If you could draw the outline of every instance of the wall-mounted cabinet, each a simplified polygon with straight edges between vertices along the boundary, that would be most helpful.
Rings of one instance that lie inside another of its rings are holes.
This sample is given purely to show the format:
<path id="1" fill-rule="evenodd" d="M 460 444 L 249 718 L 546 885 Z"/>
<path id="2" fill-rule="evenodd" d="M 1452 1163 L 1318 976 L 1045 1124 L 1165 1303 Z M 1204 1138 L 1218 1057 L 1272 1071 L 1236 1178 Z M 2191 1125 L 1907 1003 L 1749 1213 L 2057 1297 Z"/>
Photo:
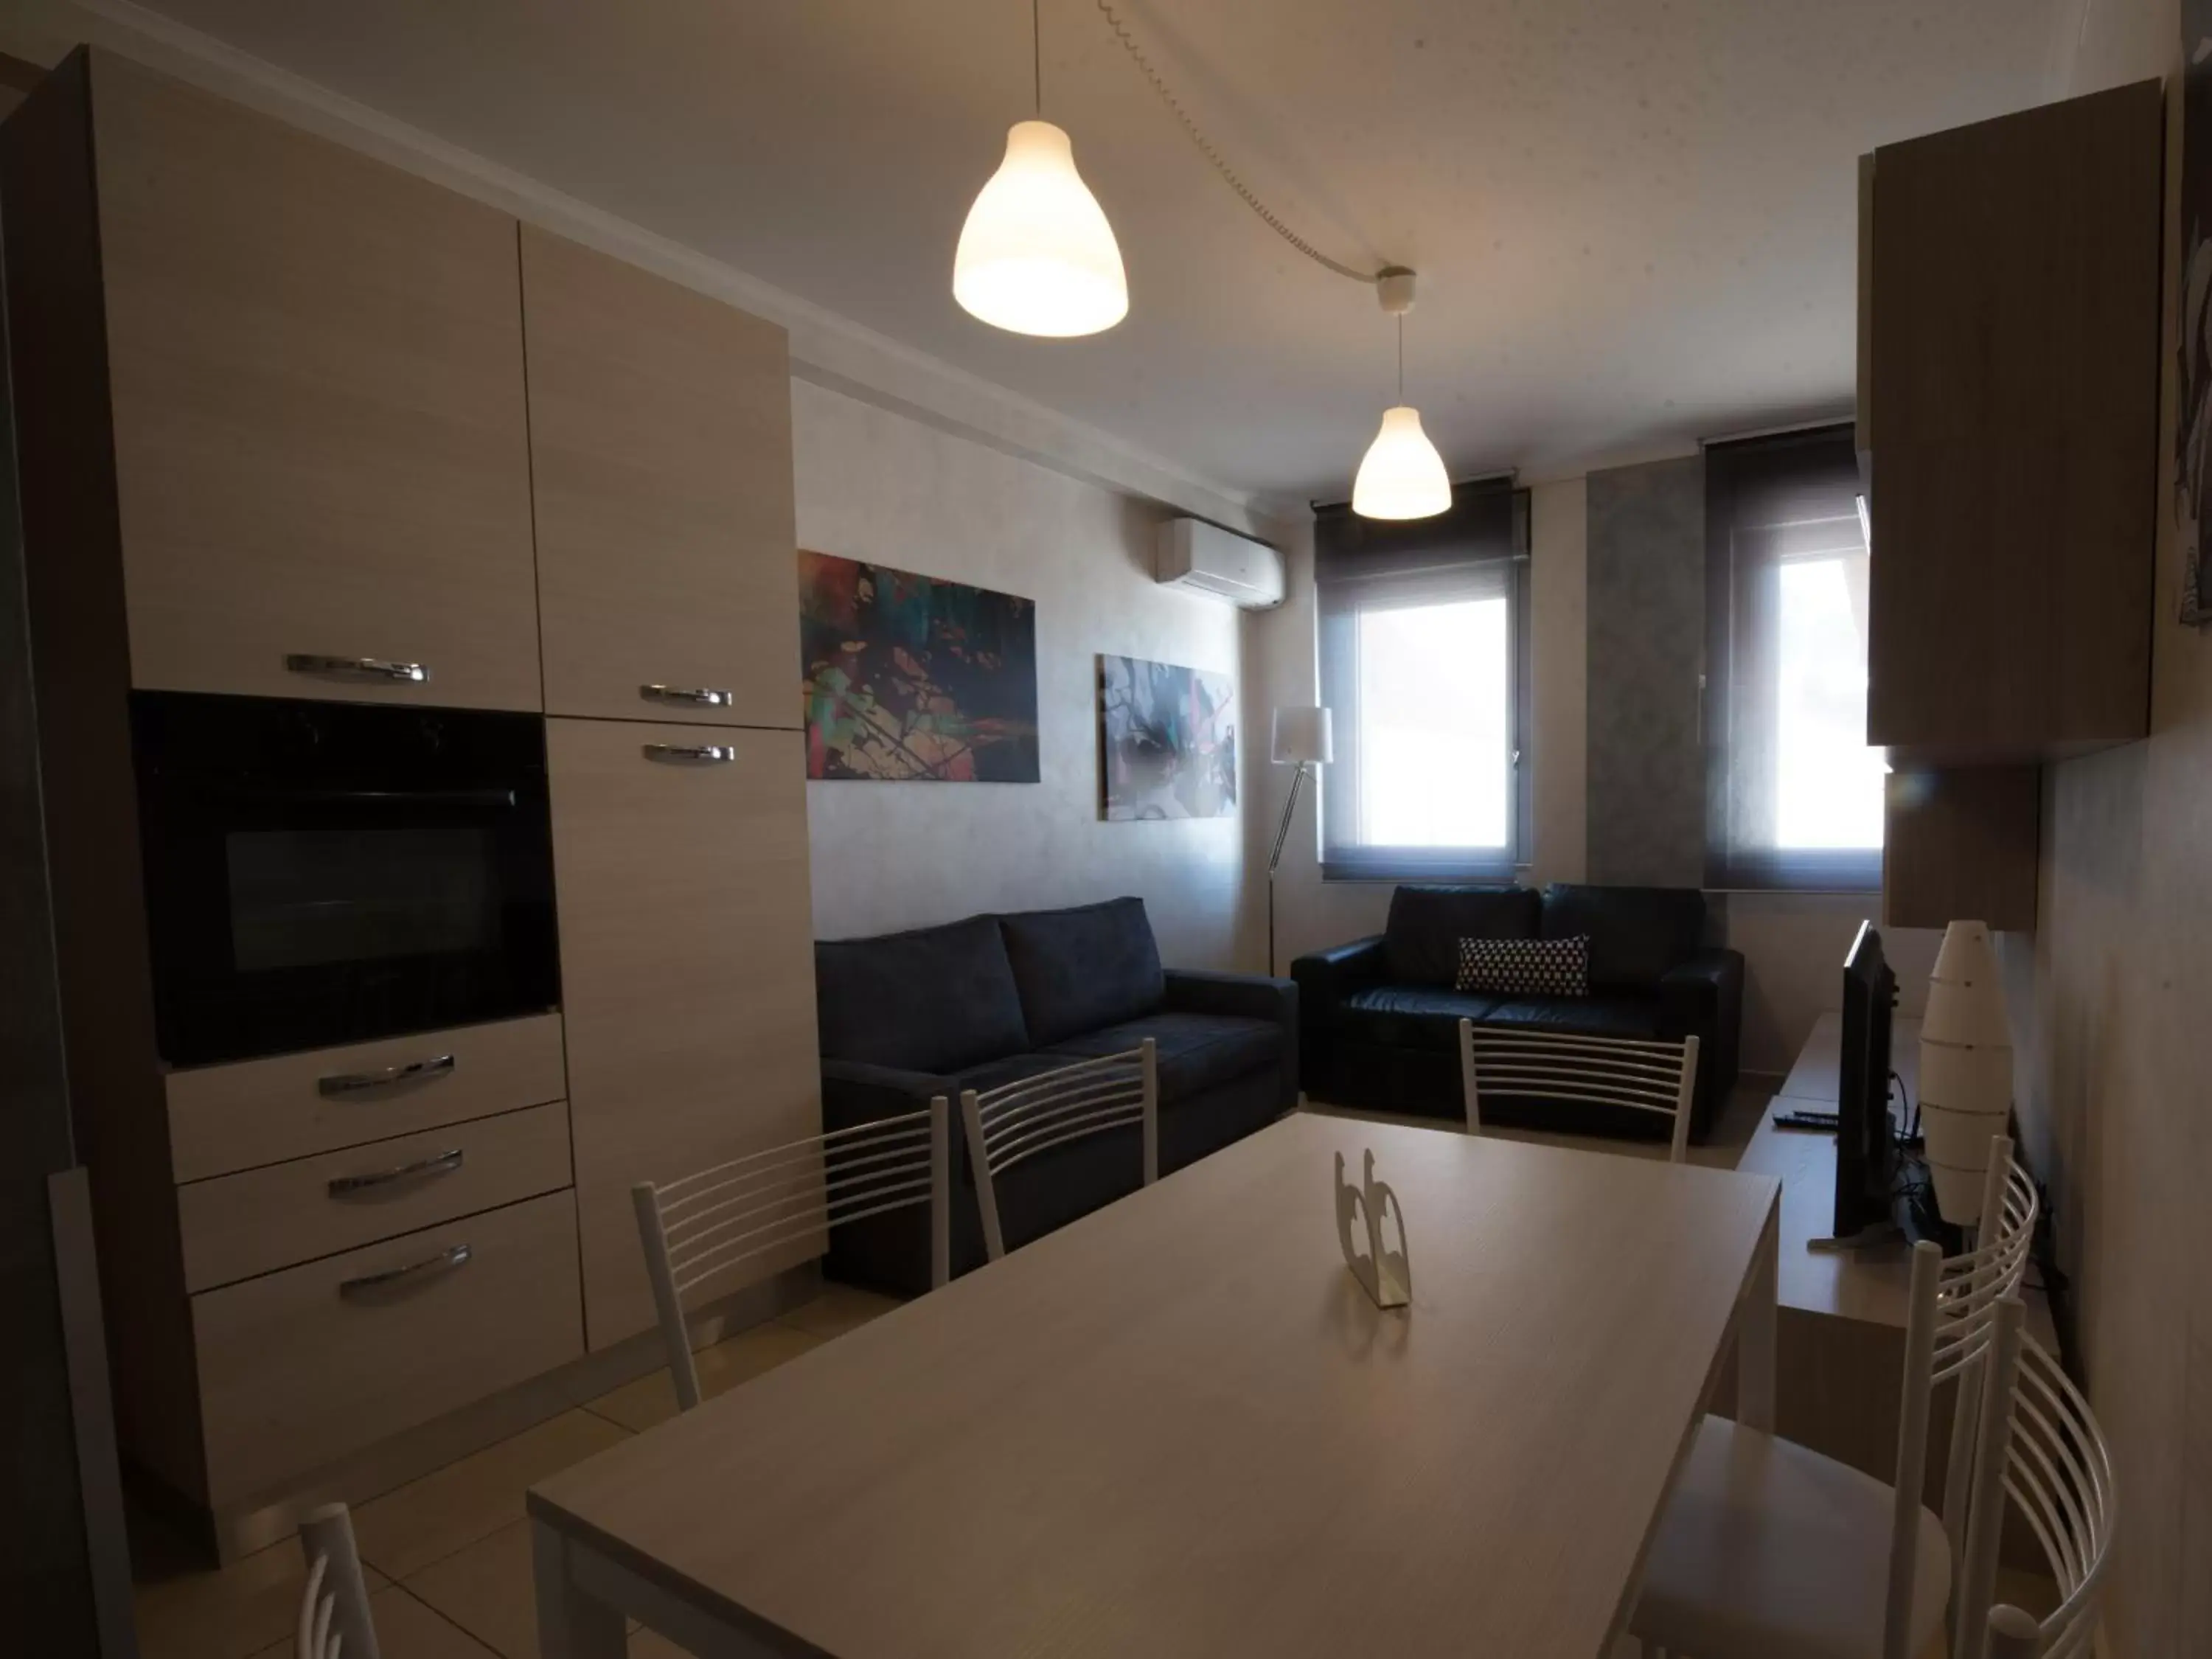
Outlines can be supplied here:
<path id="1" fill-rule="evenodd" d="M 1916 764 L 1977 764 L 2054 758 L 2143 738 L 2148 727 L 2155 501 L 2163 117 L 2160 84 L 2152 81 L 1881 148 L 1862 169 L 1860 447 L 1869 461 L 1871 536 L 1869 740 Z"/>
<path id="2" fill-rule="evenodd" d="M 81 118 L 94 168 L 118 526 L 125 572 L 134 686 L 296 697 L 374 697 L 453 706 L 533 709 L 540 705 L 520 301 L 513 219 L 434 185 L 106 54 L 93 54 Z"/>
<path id="3" fill-rule="evenodd" d="M 620 261 L 523 226 L 521 257 L 546 708 L 556 714 L 796 728 L 799 722 L 789 359 L 783 330 Z"/>
<path id="4" fill-rule="evenodd" d="M 2032 932 L 2037 914 L 2040 775 L 2039 768 L 2030 765 L 1893 772 L 1887 780 L 1882 911 L 1887 926 L 1940 929 L 1954 920 L 1977 920 L 2002 931 Z"/>

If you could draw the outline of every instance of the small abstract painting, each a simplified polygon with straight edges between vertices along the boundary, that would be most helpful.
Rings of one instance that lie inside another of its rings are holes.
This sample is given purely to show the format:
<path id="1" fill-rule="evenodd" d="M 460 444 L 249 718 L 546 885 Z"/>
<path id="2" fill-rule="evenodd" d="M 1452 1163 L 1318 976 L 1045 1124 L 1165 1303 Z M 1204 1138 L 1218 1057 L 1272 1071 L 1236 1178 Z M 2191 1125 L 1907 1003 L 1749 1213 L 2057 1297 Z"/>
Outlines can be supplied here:
<path id="1" fill-rule="evenodd" d="M 1035 605 L 1028 599 L 851 559 L 802 550 L 799 555 L 809 778 L 973 782 L 1037 782 L 1040 778 Z"/>
<path id="2" fill-rule="evenodd" d="M 1237 759 L 1235 734 L 1235 683 L 1227 676 L 1136 659 L 1100 656 L 1102 773 L 1105 817 L 1110 821 L 1203 818 L 1234 816 L 1237 805 Z"/>

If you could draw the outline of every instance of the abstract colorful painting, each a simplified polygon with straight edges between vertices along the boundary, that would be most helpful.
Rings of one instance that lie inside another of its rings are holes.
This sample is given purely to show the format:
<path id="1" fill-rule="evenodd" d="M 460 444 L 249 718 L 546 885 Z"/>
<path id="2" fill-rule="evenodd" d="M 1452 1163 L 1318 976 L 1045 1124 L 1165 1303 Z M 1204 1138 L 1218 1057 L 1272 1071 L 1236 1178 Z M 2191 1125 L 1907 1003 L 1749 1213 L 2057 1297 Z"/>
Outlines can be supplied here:
<path id="1" fill-rule="evenodd" d="M 799 555 L 809 778 L 1036 783 L 1039 779 L 1035 605 L 1030 599 L 830 555 L 803 550 Z"/>
<path id="2" fill-rule="evenodd" d="M 1228 676 L 1140 659 L 1103 655 L 1099 659 L 1101 696 L 1101 753 L 1105 817 L 1110 821 L 1231 817 L 1236 812 L 1237 760 L 1235 734 L 1235 684 Z"/>

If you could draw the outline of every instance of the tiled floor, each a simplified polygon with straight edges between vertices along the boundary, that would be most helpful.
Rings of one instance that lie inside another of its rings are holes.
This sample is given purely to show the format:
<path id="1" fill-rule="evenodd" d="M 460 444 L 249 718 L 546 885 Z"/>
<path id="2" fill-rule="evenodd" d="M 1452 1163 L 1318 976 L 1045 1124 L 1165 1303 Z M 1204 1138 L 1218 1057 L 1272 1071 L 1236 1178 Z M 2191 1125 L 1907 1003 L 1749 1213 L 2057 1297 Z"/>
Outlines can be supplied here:
<path id="1" fill-rule="evenodd" d="M 674 1415 L 674 1396 L 665 1371 L 649 1375 L 355 1509 L 356 1534 L 368 1578 L 380 1647 L 390 1659 L 532 1659 L 538 1655 L 524 1492 L 530 1485 Z M 297 1542 L 288 1540 L 213 1572 L 179 1565 L 156 1535 L 138 1538 L 137 1624 L 144 1659 L 233 1659 L 287 1655 L 304 1574 Z M 702 1389 L 710 1395 L 773 1368 L 875 1317 L 896 1303 L 832 1285 L 814 1302 L 700 1352 L 696 1360 Z M 629 1645 L 634 1659 L 659 1659 L 680 1651 L 648 1631 L 635 1632 Z"/>

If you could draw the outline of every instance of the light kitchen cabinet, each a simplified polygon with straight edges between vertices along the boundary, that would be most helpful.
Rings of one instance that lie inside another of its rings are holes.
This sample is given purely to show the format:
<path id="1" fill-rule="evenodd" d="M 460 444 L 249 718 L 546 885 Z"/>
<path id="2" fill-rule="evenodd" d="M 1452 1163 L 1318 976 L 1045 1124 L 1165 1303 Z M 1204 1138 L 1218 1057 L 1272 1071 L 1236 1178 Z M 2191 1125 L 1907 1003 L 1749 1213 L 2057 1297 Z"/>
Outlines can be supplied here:
<path id="1" fill-rule="evenodd" d="M 563 1001 L 587 1340 L 597 1350 L 649 1328 L 654 1316 L 629 1189 L 637 1180 L 670 1181 L 714 1164 L 820 1131 L 803 743 L 798 732 L 556 719 L 547 722 L 556 872 L 560 899 Z M 723 1293 L 817 1254 L 801 1246 L 716 1283 Z"/>
<path id="2" fill-rule="evenodd" d="M 133 685 L 168 690 L 532 709 L 540 706 L 516 224 L 508 216 L 103 52 L 89 54 L 88 98 L 114 472 Z"/>
<path id="3" fill-rule="evenodd" d="M 545 702 L 549 714 L 793 728 L 799 723 L 789 362 L 785 331 L 701 294 L 526 225 L 520 237 Z"/>

